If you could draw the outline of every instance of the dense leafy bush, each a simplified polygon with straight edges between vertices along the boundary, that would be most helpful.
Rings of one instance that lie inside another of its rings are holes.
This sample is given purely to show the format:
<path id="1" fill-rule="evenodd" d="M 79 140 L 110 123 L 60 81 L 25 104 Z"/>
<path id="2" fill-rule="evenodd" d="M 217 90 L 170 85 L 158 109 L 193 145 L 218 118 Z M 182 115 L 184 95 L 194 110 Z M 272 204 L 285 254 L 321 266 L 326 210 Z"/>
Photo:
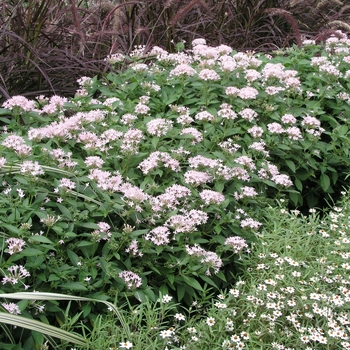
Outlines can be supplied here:
<path id="1" fill-rule="evenodd" d="M 317 204 L 309 192 L 317 192 L 324 196 L 339 184 L 338 177 L 350 162 L 344 146 L 348 131 L 347 120 L 350 98 L 346 91 L 350 68 L 350 41 L 344 37 L 329 39 L 325 48 L 308 43 L 304 50 L 296 49 L 270 55 L 235 52 L 229 46 L 208 47 L 202 39 L 195 40 L 191 51 L 170 54 L 156 46 L 148 55 L 139 47 L 128 57 L 118 55 L 110 56 L 111 71 L 101 80 L 84 77 L 79 79 L 80 89 L 73 99 L 39 96 L 36 102 L 17 95 L 6 101 L 1 110 L 3 129 L 1 137 L 1 215 L 3 292 L 30 290 L 72 293 L 122 304 L 128 298 L 132 304 L 141 301 L 156 301 L 160 295 L 170 294 L 178 302 L 191 305 L 207 287 L 225 288 L 234 282 L 240 256 L 248 250 L 264 217 L 263 209 L 276 197 L 290 198 L 294 205 L 302 204 L 305 195 L 311 207 Z M 60 323 L 69 312 L 51 302 L 44 306 L 22 302 L 11 312 Z M 93 321 L 98 312 L 93 305 L 84 305 L 81 317 Z M 121 60 L 129 63 L 129 70 L 118 71 Z M 68 305 L 68 310 L 75 312 L 74 306 Z"/>

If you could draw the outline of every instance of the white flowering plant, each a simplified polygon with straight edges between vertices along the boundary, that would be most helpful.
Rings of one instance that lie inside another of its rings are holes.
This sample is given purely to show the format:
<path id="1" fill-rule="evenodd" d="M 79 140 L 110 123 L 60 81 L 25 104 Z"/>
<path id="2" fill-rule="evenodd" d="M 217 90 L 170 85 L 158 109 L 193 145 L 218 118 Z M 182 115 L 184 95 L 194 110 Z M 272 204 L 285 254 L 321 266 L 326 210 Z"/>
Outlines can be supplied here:
<path id="1" fill-rule="evenodd" d="M 159 293 L 171 295 L 176 301 L 190 306 L 208 286 L 218 290 L 233 283 L 240 268 L 240 259 L 249 252 L 251 244 L 256 241 L 265 215 L 263 209 L 277 197 L 289 199 L 296 205 L 302 203 L 303 182 L 321 172 L 320 179 L 315 182 L 327 193 L 337 181 L 333 160 L 341 159 L 348 165 L 347 155 L 340 146 L 346 143 L 349 100 L 346 96 L 346 78 L 349 74 L 350 41 L 345 37 L 321 46 L 286 51 L 287 57 L 238 52 L 225 45 L 211 47 L 199 42 L 188 51 L 172 54 L 158 47 L 147 53 L 138 48 L 138 54 L 124 59 L 130 63 L 127 70 L 111 71 L 101 80 L 86 77 L 79 79 L 80 87 L 74 98 L 68 99 L 57 96 L 29 101 L 23 97 L 15 96 L 5 102 L 0 110 L 2 127 L 0 146 L 0 207 L 2 292 L 33 290 L 76 293 L 85 296 L 123 303 L 128 298 L 133 302 L 156 301 Z M 53 318 L 56 312 L 65 313 L 53 306 L 38 310 L 38 317 Z M 82 318 L 92 319 L 98 311 L 91 305 L 83 307 Z M 34 314 L 33 307 L 24 303 L 18 308 L 21 313 Z M 318 65 L 312 56 L 319 52 L 323 52 Z M 311 97 L 310 86 L 316 91 Z M 305 188 L 310 188 L 310 182 L 305 182 Z M 333 103 L 335 112 L 329 111 Z"/>

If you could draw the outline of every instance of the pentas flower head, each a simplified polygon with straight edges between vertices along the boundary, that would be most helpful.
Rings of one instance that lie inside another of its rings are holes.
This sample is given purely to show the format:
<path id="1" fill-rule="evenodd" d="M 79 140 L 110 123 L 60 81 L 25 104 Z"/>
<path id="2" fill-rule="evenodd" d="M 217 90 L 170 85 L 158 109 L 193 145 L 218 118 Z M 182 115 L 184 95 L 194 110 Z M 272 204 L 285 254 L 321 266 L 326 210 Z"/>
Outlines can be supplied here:
<path id="1" fill-rule="evenodd" d="M 203 140 L 203 136 L 202 136 L 201 132 L 199 132 L 196 128 L 188 127 L 190 128 L 185 128 L 181 130 L 180 135 L 189 135 L 193 136 L 194 140 L 191 142 L 194 144 L 202 141 Z"/>
<path id="2" fill-rule="evenodd" d="M 150 135 L 156 136 L 158 137 L 165 136 L 169 130 L 171 130 L 173 126 L 173 122 L 170 120 L 158 118 L 159 119 L 154 119 L 149 122 L 146 124 L 147 130 Z"/>
<path id="3" fill-rule="evenodd" d="M 101 168 L 104 163 L 103 159 L 101 157 L 97 156 L 90 156 L 86 158 L 85 159 L 84 163 L 85 163 L 87 167 L 94 168 Z"/>
<path id="4" fill-rule="evenodd" d="M 0 160 L 0 170 L 6 163 L 6 159 L 3 157 L 1 157 Z"/>
<path id="5" fill-rule="evenodd" d="M 35 162 L 29 161 L 24 161 L 20 166 L 20 172 L 24 174 L 30 175 L 34 177 L 36 177 L 39 175 L 43 175 L 44 173 L 43 169 L 42 168 L 36 160 Z"/>
<path id="6" fill-rule="evenodd" d="M 139 288 L 142 284 L 142 279 L 135 273 L 134 272 L 125 270 L 126 271 L 123 271 L 118 274 L 118 277 L 122 279 L 127 286 L 128 289 L 134 289 Z"/>
<path id="7" fill-rule="evenodd" d="M 212 81 L 219 80 L 221 79 L 219 74 L 214 70 L 210 69 L 202 69 L 198 75 L 199 78 L 206 81 Z"/>
<path id="8" fill-rule="evenodd" d="M 168 244 L 170 242 L 169 237 L 171 233 L 167 227 L 163 226 L 158 226 L 152 230 L 144 236 L 145 239 L 151 241 L 156 245 L 159 246 Z"/>
<path id="9" fill-rule="evenodd" d="M 28 112 L 30 111 L 34 111 L 36 107 L 34 101 L 29 100 L 23 96 L 13 96 L 13 97 L 9 99 L 2 104 L 3 107 L 9 109 L 9 110 L 13 110 L 14 108 L 18 107 L 24 111 Z"/>
<path id="10" fill-rule="evenodd" d="M 224 244 L 234 250 L 235 255 L 236 254 L 240 252 L 244 249 L 248 247 L 247 243 L 246 242 L 243 238 L 237 236 L 235 237 L 230 237 L 226 239 Z"/>
<path id="11" fill-rule="evenodd" d="M 192 170 L 188 170 L 184 175 L 184 179 L 186 183 L 194 186 L 198 186 L 212 181 L 212 177 L 209 173 L 205 172 L 196 171 Z"/>
<path id="12" fill-rule="evenodd" d="M 174 68 L 174 69 L 170 71 L 169 76 L 192 76 L 197 73 L 196 72 L 190 65 L 186 64 L 179 64 L 179 65 Z"/>
<path id="13" fill-rule="evenodd" d="M 26 244 L 24 240 L 17 238 L 12 238 L 9 238 L 5 241 L 8 245 L 8 253 L 11 255 L 22 251 L 25 244 Z"/>
<path id="14" fill-rule="evenodd" d="M 76 187 L 76 184 L 74 182 L 67 178 L 62 178 L 59 182 L 59 183 L 58 187 L 63 189 L 64 191 L 68 192 Z"/>
<path id="15" fill-rule="evenodd" d="M 204 190 L 200 193 L 199 194 L 200 198 L 207 204 L 216 204 L 218 205 L 222 203 L 225 199 L 224 195 L 216 191 L 208 190 Z"/>
<path id="16" fill-rule="evenodd" d="M 239 97 L 242 99 L 246 100 L 247 99 L 254 99 L 258 96 L 258 92 L 259 93 L 257 89 L 250 87 L 246 87 L 241 89 L 240 89 L 237 95 Z"/>

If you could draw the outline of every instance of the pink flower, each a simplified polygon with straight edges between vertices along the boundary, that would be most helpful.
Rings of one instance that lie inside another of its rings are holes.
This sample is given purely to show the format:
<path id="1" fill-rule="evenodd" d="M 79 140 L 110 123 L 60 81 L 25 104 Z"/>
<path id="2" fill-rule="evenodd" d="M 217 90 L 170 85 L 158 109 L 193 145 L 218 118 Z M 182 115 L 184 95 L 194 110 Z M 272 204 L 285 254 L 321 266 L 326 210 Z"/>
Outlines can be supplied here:
<path id="1" fill-rule="evenodd" d="M 185 182 L 191 185 L 196 186 L 207 183 L 212 181 L 212 177 L 209 173 L 205 172 L 195 171 L 192 170 L 188 171 L 184 174 Z"/>
<path id="2" fill-rule="evenodd" d="M 187 64 L 181 64 L 177 66 L 172 70 L 170 71 L 169 76 L 183 76 L 181 75 L 188 76 L 193 76 L 196 72 L 192 67 Z"/>
<path id="3" fill-rule="evenodd" d="M 274 133 L 277 134 L 281 134 L 285 132 L 285 131 L 282 126 L 278 123 L 274 122 L 275 123 L 271 123 L 267 125 L 267 127 L 269 131 L 270 132 L 274 134 Z"/>
<path id="4" fill-rule="evenodd" d="M 224 244 L 227 246 L 228 246 L 233 249 L 235 254 L 236 254 L 242 251 L 243 249 L 248 247 L 246 240 L 238 236 L 234 236 L 236 237 L 230 237 L 226 239 Z"/>
<path id="5" fill-rule="evenodd" d="M 5 241 L 7 244 L 8 242 L 8 252 L 11 256 L 12 255 L 15 253 L 21 252 L 23 250 L 23 246 L 26 244 L 24 240 L 17 238 L 10 238 Z"/>
<path id="6" fill-rule="evenodd" d="M 222 203 L 225 199 L 224 195 L 216 191 L 208 190 L 204 190 L 200 193 L 199 194 L 200 197 L 207 205 L 212 204 L 216 204 L 218 205 Z"/>
<path id="7" fill-rule="evenodd" d="M 170 242 L 169 237 L 171 233 L 170 232 L 168 228 L 163 226 L 158 226 L 145 235 L 145 239 L 148 240 L 152 241 L 155 245 L 159 246 L 168 244 Z"/>
<path id="8" fill-rule="evenodd" d="M 239 113 L 243 119 L 247 119 L 250 122 L 252 122 L 258 115 L 255 111 L 249 108 L 242 109 Z"/>
<path id="9" fill-rule="evenodd" d="M 13 108 L 18 107 L 27 112 L 36 110 L 35 109 L 35 102 L 30 100 L 29 100 L 23 96 L 13 96 L 13 97 L 9 99 L 2 104 L 3 107 L 8 109 L 13 110 Z"/>
<path id="10" fill-rule="evenodd" d="M 220 80 L 220 77 L 218 73 L 215 72 L 217 71 L 210 69 L 205 69 L 201 70 L 198 76 L 201 79 L 206 81 L 211 80 L 215 81 L 216 80 Z"/>
<path id="11" fill-rule="evenodd" d="M 152 120 L 146 124 L 147 130 L 150 135 L 153 135 L 158 137 L 165 136 L 169 130 L 171 130 L 173 126 L 173 122 L 170 120 L 158 118 Z"/>
<path id="12" fill-rule="evenodd" d="M 241 89 L 240 90 L 238 93 L 238 97 L 240 97 L 242 99 L 254 99 L 256 98 L 258 94 L 258 90 L 254 88 L 250 87 L 246 87 Z"/>
<path id="13" fill-rule="evenodd" d="M 180 133 L 180 135 L 188 135 L 186 134 L 193 136 L 194 140 L 193 139 L 193 143 L 197 143 L 203 140 L 203 136 L 202 135 L 197 129 L 190 127 L 188 128 L 184 128 Z"/>
<path id="14" fill-rule="evenodd" d="M 134 289 L 140 287 L 142 284 L 142 279 L 136 274 L 131 271 L 128 271 L 124 270 L 118 274 L 118 277 L 122 279 L 127 286 L 128 289 Z"/>

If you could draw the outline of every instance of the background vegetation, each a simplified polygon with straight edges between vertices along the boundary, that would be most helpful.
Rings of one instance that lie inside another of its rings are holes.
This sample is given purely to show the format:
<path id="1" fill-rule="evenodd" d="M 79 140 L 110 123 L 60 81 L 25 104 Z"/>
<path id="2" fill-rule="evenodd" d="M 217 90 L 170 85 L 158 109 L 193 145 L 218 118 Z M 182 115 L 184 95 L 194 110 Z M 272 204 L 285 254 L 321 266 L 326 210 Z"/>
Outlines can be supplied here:
<path id="1" fill-rule="evenodd" d="M 85 1 L 2 0 L 0 20 L 0 92 L 3 99 L 19 94 L 32 97 L 43 93 L 72 96 L 76 88 L 76 80 L 81 76 L 91 76 L 99 75 L 106 71 L 105 57 L 109 54 L 118 53 L 129 54 L 136 46 L 145 45 L 147 51 L 154 46 L 159 46 L 170 52 L 176 51 L 175 44 L 183 41 L 189 44 L 194 38 L 205 37 L 209 45 L 227 44 L 237 50 L 269 51 L 289 46 L 293 43 L 300 45 L 302 37 L 321 41 L 326 39 L 337 29 L 349 31 L 350 6 L 339 0 L 245 0 L 239 1 L 231 0 L 217 1 L 209 0 Z"/>

